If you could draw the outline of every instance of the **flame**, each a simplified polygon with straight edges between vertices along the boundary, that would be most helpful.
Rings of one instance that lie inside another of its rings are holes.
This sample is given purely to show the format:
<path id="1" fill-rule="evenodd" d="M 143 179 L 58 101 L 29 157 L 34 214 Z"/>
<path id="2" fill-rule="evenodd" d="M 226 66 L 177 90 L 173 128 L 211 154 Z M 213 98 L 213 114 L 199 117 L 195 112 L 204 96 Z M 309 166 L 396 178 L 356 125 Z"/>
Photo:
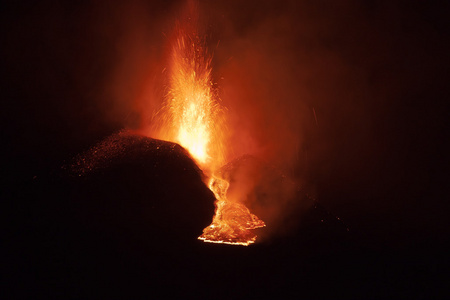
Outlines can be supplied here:
<path id="1" fill-rule="evenodd" d="M 171 62 L 169 70 L 170 87 L 166 101 L 165 114 L 164 118 L 167 122 L 163 125 L 171 129 L 166 131 L 161 138 L 176 142 L 186 148 L 201 167 L 212 175 L 209 180 L 208 186 L 216 197 L 216 211 L 211 225 L 205 228 L 199 239 L 206 242 L 231 244 L 236 245 L 248 245 L 255 242 L 257 236 L 249 230 L 265 226 L 264 222 L 250 212 L 247 207 L 237 201 L 231 201 L 227 199 L 228 182 L 214 175 L 219 167 L 223 165 L 225 155 L 223 109 L 218 101 L 211 78 L 211 62 L 212 58 L 207 52 L 204 44 L 196 33 L 190 34 L 183 30 L 179 30 L 172 48 L 171 57 Z"/>

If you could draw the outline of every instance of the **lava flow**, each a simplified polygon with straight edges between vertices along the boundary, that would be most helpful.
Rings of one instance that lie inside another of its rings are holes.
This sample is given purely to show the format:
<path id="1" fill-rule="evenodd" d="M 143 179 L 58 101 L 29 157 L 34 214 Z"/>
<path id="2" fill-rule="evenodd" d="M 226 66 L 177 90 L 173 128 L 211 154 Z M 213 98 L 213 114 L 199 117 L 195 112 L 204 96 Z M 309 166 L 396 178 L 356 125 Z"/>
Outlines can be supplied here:
<path id="1" fill-rule="evenodd" d="M 216 197 L 216 212 L 212 224 L 203 230 L 203 234 L 198 238 L 206 242 L 231 244 L 236 245 L 248 245 L 255 242 L 257 236 L 250 230 L 253 229 L 263 227 L 265 226 L 264 222 L 255 215 L 251 213 L 246 206 L 238 202 L 229 201 L 226 194 L 229 186 L 229 183 L 225 180 L 214 176 L 210 179 L 209 188 L 212 190 Z"/>
<path id="2" fill-rule="evenodd" d="M 205 228 L 199 239 L 206 242 L 239 245 L 248 245 L 255 242 L 257 236 L 250 230 L 265 226 L 264 222 L 254 215 L 237 199 L 227 200 L 227 191 L 229 183 L 217 175 L 217 170 L 224 164 L 224 110 L 220 105 L 211 78 L 211 57 L 207 52 L 204 43 L 195 30 L 187 30 L 179 29 L 172 47 L 169 71 L 170 85 L 165 107 L 161 111 L 163 124 L 159 124 L 161 138 L 178 143 L 188 150 L 206 174 L 210 175 L 208 186 L 216 196 L 216 211 L 211 225 Z"/>

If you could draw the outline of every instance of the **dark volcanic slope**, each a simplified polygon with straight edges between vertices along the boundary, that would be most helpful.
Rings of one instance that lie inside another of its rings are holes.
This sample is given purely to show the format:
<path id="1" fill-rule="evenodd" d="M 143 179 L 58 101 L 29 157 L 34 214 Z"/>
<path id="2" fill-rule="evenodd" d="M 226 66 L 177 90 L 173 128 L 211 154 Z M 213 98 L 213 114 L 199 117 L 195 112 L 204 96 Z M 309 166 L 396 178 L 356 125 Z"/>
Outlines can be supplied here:
<path id="1" fill-rule="evenodd" d="M 65 298 L 93 295 L 113 295 L 117 292 L 113 286 L 119 286 L 120 292 L 132 282 L 143 280 L 150 286 L 159 285 L 165 280 L 179 257 L 180 249 L 199 243 L 197 238 L 212 219 L 214 212 L 214 196 L 202 181 L 202 173 L 184 149 L 176 144 L 144 137 L 126 132 L 121 132 L 109 137 L 85 153 L 80 155 L 58 172 L 46 178 L 37 178 L 13 192 L 15 212 L 19 213 L 11 218 L 12 223 L 7 250 L 8 282 L 13 283 L 6 288 L 14 295 L 35 298 L 47 298 L 53 296 Z M 145 273 L 137 275 L 141 270 Z"/>
<path id="2" fill-rule="evenodd" d="M 186 150 L 176 144 L 149 138 L 124 131 L 109 137 L 85 153 L 78 156 L 70 166 L 65 167 L 69 181 L 75 185 L 70 197 L 74 203 L 81 203 L 78 208 L 83 214 L 87 212 L 91 216 L 82 218 L 103 226 L 111 222 L 120 227 L 127 226 L 131 227 L 139 225 L 141 229 L 153 231 L 149 236 L 169 239 L 178 238 L 194 239 L 201 234 L 202 229 L 210 223 L 214 212 L 214 197 L 202 180 L 202 172 L 194 163 Z"/>

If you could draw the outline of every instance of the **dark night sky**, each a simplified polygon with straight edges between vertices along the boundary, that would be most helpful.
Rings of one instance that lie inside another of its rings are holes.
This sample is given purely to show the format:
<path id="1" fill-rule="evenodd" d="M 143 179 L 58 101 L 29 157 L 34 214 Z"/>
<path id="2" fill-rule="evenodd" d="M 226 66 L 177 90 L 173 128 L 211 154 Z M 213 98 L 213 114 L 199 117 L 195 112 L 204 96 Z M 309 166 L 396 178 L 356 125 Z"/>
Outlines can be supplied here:
<path id="1" fill-rule="evenodd" d="M 392 248 L 399 252 L 413 248 L 422 255 L 445 254 L 444 244 L 450 232 L 448 213 L 448 151 L 446 147 L 449 91 L 448 84 L 450 27 L 448 22 L 449 6 L 445 1 L 231 1 L 200 2 L 200 15 L 212 48 L 220 41 L 214 52 L 214 75 L 222 89 L 223 101 L 254 137 L 257 145 L 269 144 L 274 132 L 287 133 L 277 135 L 277 144 L 263 154 L 271 161 L 274 152 L 286 151 L 286 161 L 275 161 L 281 167 L 291 166 L 292 173 L 300 176 L 312 186 L 319 202 L 346 221 L 362 238 L 362 243 L 371 250 Z M 88 149 L 95 143 L 124 127 L 133 127 L 146 120 L 141 100 L 151 85 L 153 95 L 161 95 L 159 74 L 164 66 L 167 39 L 183 1 L 132 1 L 127 4 L 80 1 L 73 3 L 69 1 L 7 1 L 1 4 L 1 63 L 2 176 L 2 189 L 16 189 L 36 176 L 46 176 L 77 154 Z M 298 143 L 290 145 L 293 135 Z M 317 125 L 313 116 L 313 107 L 317 117 Z"/>

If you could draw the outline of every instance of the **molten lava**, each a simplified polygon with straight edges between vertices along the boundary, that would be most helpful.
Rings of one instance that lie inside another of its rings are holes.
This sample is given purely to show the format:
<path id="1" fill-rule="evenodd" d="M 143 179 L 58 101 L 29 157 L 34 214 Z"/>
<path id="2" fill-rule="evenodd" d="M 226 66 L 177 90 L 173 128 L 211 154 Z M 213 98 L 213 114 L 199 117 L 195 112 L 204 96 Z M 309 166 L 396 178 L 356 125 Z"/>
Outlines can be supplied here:
<path id="1" fill-rule="evenodd" d="M 209 187 L 212 190 L 216 197 L 216 212 L 211 225 L 204 229 L 203 234 L 198 238 L 206 242 L 217 243 L 223 243 L 235 245 L 248 245 L 255 242 L 257 236 L 250 230 L 257 228 L 264 227 L 265 225 L 263 221 L 249 211 L 242 203 L 229 201 L 226 194 L 229 186 L 228 182 L 222 179 L 213 176 L 210 180 Z"/>
<path id="2" fill-rule="evenodd" d="M 188 149 L 192 156 L 202 165 L 206 165 L 211 161 L 210 146 L 212 138 L 215 115 L 214 108 L 215 104 L 211 87 L 210 75 L 211 71 L 210 64 L 210 60 L 202 56 L 203 49 L 195 40 L 187 36 L 180 36 L 176 41 L 172 51 L 172 65 L 170 71 L 170 80 L 169 107 L 172 118 L 172 125 L 176 130 L 176 141 L 184 147 Z"/>
<path id="3" fill-rule="evenodd" d="M 211 78 L 211 57 L 207 52 L 203 42 L 194 29 L 191 34 L 184 30 L 179 30 L 172 47 L 170 66 L 169 71 L 170 87 L 163 114 L 162 134 L 161 138 L 176 142 L 186 148 L 204 171 L 208 174 L 212 174 L 208 185 L 216 197 L 216 211 L 211 225 L 204 229 L 203 234 L 198 238 L 206 242 L 223 243 L 238 245 L 248 245 L 255 242 L 257 236 L 249 230 L 265 226 L 264 222 L 254 215 L 242 204 L 237 200 L 231 201 L 226 197 L 229 183 L 216 175 L 217 169 L 223 165 L 225 156 L 224 149 L 224 111 L 220 105 Z"/>

